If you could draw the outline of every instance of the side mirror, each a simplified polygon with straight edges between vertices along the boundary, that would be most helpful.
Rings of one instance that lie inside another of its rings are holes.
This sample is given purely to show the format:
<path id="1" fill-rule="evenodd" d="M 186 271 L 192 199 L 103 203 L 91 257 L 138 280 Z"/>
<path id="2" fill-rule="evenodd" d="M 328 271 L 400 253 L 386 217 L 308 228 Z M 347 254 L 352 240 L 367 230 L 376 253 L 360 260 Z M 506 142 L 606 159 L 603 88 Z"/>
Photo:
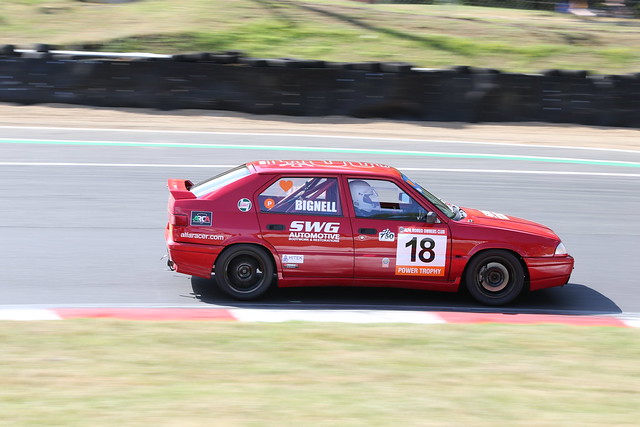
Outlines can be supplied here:
<path id="1" fill-rule="evenodd" d="M 426 223 L 429 224 L 434 224 L 438 222 L 439 222 L 437 214 L 434 212 L 431 211 L 426 214 Z"/>

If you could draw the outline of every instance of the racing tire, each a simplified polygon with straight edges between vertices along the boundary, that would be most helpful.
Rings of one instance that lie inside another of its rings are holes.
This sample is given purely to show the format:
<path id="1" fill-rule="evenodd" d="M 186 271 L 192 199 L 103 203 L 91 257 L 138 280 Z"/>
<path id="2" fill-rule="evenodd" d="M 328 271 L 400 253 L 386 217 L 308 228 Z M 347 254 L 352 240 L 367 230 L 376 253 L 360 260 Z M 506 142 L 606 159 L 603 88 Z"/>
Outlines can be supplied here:
<path id="1" fill-rule="evenodd" d="M 521 263 L 512 253 L 502 250 L 490 250 L 482 253 L 472 258 L 465 271 L 464 277 L 467 290 L 475 300 L 485 305 L 496 306 L 506 305 L 519 296 L 525 287 L 525 272 Z"/>
<path id="2" fill-rule="evenodd" d="M 215 264 L 215 281 L 221 291 L 238 300 L 253 300 L 264 294 L 272 285 L 274 273 L 274 267 L 272 259 L 264 249 L 253 245 L 242 244 L 231 247 L 223 252 Z"/>
<path id="3" fill-rule="evenodd" d="M 16 54 L 15 49 L 15 45 L 9 44 L 3 44 L 5 45 L 0 45 L 0 55 L 5 56 L 13 56 Z"/>

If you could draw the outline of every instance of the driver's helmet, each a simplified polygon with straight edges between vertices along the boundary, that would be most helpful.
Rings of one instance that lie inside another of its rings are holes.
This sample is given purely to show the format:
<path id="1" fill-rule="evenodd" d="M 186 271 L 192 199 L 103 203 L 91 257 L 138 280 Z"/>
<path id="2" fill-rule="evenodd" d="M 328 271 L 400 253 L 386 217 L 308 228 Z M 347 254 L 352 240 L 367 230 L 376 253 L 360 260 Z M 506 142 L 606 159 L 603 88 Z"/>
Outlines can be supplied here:
<path id="1" fill-rule="evenodd" d="M 375 189 L 366 182 L 361 180 L 354 180 L 349 183 L 351 193 L 354 206 L 358 211 L 369 213 L 380 208 L 379 199 L 378 195 Z"/>

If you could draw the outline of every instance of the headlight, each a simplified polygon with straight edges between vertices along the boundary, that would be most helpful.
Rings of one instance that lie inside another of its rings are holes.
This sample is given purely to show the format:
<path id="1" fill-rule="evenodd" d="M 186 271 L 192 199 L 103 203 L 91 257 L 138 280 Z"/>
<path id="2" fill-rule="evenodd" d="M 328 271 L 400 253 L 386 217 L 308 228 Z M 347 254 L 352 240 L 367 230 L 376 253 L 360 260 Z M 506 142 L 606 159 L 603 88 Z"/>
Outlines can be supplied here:
<path id="1" fill-rule="evenodd" d="M 568 252 L 566 248 L 562 242 L 560 242 L 557 246 L 555 251 L 554 256 L 563 256 L 568 255 Z"/>

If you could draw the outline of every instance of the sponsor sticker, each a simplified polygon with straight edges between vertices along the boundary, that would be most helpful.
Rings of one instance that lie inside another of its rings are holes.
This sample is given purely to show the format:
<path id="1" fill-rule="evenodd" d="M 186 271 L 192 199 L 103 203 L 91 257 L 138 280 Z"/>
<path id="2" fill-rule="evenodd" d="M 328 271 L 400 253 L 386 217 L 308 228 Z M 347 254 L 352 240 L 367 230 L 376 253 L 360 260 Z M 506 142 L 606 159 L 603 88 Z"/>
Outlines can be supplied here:
<path id="1" fill-rule="evenodd" d="M 209 211 L 191 211 L 190 222 L 190 226 L 212 226 L 212 218 L 213 214 Z"/>
<path id="2" fill-rule="evenodd" d="M 446 229 L 438 229 L 414 227 L 401 227 L 397 237 L 396 260 L 396 265 L 395 274 L 409 276 L 430 276 L 441 277 L 445 275 L 446 265 L 447 241 Z"/>
<path id="3" fill-rule="evenodd" d="M 382 258 L 382 268 L 389 268 L 390 260 L 391 259 L 384 257 L 386 258 Z"/>
<path id="4" fill-rule="evenodd" d="M 382 164 L 365 162 L 345 161 L 322 161 L 304 160 L 300 161 L 290 160 L 264 160 L 257 163 L 261 165 L 275 165 L 281 167 L 323 167 L 346 166 L 366 169 L 375 168 L 390 168 L 390 166 Z"/>
<path id="5" fill-rule="evenodd" d="M 304 255 L 300 255 L 294 254 L 293 255 L 289 254 L 283 254 L 282 257 L 282 262 L 284 263 L 299 264 L 303 264 L 304 262 Z"/>
<path id="6" fill-rule="evenodd" d="M 269 210 L 273 208 L 275 206 L 275 202 L 274 199 L 270 198 L 266 198 L 263 203 L 265 208 Z"/>
<path id="7" fill-rule="evenodd" d="M 289 180 L 280 180 L 279 183 L 279 185 L 283 191 L 288 192 L 293 186 L 293 181 Z"/>
<path id="8" fill-rule="evenodd" d="M 339 231 L 340 227 L 340 223 L 334 222 L 308 221 L 292 221 L 289 228 L 289 240 L 292 241 L 328 242 L 340 242 L 340 235 Z"/>
<path id="9" fill-rule="evenodd" d="M 503 214 L 490 211 L 480 210 L 484 215 L 488 217 L 506 220 L 509 220 L 509 217 Z"/>
<path id="10" fill-rule="evenodd" d="M 318 212 L 337 213 L 337 207 L 335 201 L 329 201 L 307 200 L 295 200 L 295 210 L 300 211 L 314 212 Z"/>
<path id="11" fill-rule="evenodd" d="M 379 241 L 394 241 L 395 239 L 395 233 L 391 232 L 388 228 L 379 233 Z"/>
<path id="12" fill-rule="evenodd" d="M 239 200 L 237 205 L 238 209 L 242 212 L 247 212 L 251 210 L 252 206 L 252 202 L 247 198 L 243 198 Z"/>
<path id="13" fill-rule="evenodd" d="M 225 239 L 225 235 L 214 235 L 203 233 L 198 233 L 182 232 L 179 236 L 183 238 L 200 239 L 206 240 L 221 241 Z"/>

